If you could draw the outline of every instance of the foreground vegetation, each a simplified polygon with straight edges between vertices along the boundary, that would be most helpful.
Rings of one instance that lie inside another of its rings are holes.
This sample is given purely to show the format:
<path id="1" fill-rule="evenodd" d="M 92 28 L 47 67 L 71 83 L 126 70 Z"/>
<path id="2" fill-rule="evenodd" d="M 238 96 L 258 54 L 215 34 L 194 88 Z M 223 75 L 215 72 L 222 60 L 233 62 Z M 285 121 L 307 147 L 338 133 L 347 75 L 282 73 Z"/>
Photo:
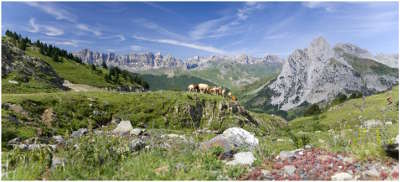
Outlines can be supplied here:
<path id="1" fill-rule="evenodd" d="M 72 138 L 64 147 L 59 147 L 54 151 L 49 148 L 44 148 L 33 151 L 24 151 L 3 146 L 2 163 L 5 167 L 3 179 L 135 179 L 139 180 L 158 179 L 208 179 L 212 180 L 231 179 L 237 179 L 252 168 L 264 165 L 264 161 L 272 160 L 280 151 L 297 149 L 309 144 L 315 147 L 337 152 L 347 152 L 362 160 L 373 158 L 386 159 L 385 154 L 382 149 L 382 144 L 392 143 L 394 138 L 398 133 L 398 86 L 391 91 L 367 97 L 364 102 L 362 98 L 353 99 L 331 107 L 329 110 L 317 115 L 295 119 L 287 125 L 277 117 L 264 114 L 252 113 L 252 116 L 262 123 L 263 130 L 259 131 L 242 125 L 247 130 L 253 131 L 260 142 L 259 146 L 254 152 L 256 159 L 252 166 L 240 167 L 227 165 L 220 159 L 221 149 L 217 148 L 206 152 L 198 149 L 197 144 L 216 135 L 215 133 L 196 133 L 197 128 L 205 128 L 204 121 L 210 119 L 210 115 L 204 114 L 208 117 L 200 119 L 199 125 L 194 127 L 185 124 L 185 118 L 191 115 L 164 115 L 171 112 L 171 108 L 184 108 L 189 105 L 194 106 L 202 102 L 207 109 L 207 103 L 225 103 L 223 97 L 169 91 L 164 92 L 120 94 L 104 92 L 94 92 L 80 93 L 68 92 L 62 93 L 14 94 L 3 94 L 3 103 L 9 103 L 20 104 L 24 110 L 33 115 L 23 116 L 9 110 L 2 108 L 3 144 L 13 137 L 29 138 L 38 136 L 37 127 L 43 127 L 44 135 L 61 135 L 68 139 L 71 131 L 84 127 L 92 128 L 88 134 L 79 138 Z M 129 151 L 129 144 L 135 137 L 119 137 L 93 132 L 100 129 L 106 133 L 116 126 L 112 123 L 108 123 L 114 116 L 130 120 L 134 127 L 145 127 L 151 138 L 148 142 L 149 148 L 136 152 Z M 42 113 L 47 107 L 52 107 L 57 119 L 53 120 L 52 127 L 48 128 L 37 119 L 37 113 Z M 184 136 L 190 143 L 181 142 L 177 139 L 165 141 L 162 136 L 173 133 Z M 233 124 L 220 127 L 210 126 L 211 130 L 222 131 L 227 127 L 241 125 L 231 118 L 224 121 Z M 377 120 L 383 124 L 368 128 L 364 127 L 365 122 L 372 119 Z M 65 159 L 65 164 L 51 168 L 54 157 Z M 16 115 L 21 124 L 13 125 L 9 119 L 12 115 Z M 386 100 L 387 96 L 392 96 L 394 103 L 388 106 Z M 94 117 L 93 110 L 98 110 L 100 114 Z M 162 142 L 168 142 L 169 147 L 163 147 Z M 361 105 L 365 106 L 359 109 Z"/>

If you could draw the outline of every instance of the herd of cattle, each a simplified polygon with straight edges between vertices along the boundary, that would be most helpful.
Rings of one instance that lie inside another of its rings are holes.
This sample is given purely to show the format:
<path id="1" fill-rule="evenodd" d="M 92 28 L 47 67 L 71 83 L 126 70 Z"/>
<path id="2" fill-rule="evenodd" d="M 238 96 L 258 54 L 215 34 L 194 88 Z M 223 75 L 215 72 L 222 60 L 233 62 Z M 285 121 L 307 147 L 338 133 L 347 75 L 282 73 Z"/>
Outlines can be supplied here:
<path id="1" fill-rule="evenodd" d="M 224 97 L 228 97 L 232 99 L 234 101 L 238 100 L 237 99 L 236 97 L 232 95 L 232 93 L 227 91 L 225 88 L 213 86 L 214 87 L 211 87 L 207 84 L 200 83 L 198 84 L 190 84 L 188 87 L 188 91 L 191 92 L 205 93 L 209 94 L 222 96 Z"/>

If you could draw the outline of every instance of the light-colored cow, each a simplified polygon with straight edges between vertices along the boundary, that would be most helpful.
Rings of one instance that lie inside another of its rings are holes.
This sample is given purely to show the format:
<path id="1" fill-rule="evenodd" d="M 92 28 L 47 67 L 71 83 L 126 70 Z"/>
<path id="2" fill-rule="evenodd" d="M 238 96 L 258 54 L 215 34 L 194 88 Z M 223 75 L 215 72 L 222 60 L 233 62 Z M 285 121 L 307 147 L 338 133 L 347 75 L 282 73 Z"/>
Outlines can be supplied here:
<path id="1" fill-rule="evenodd" d="M 205 84 L 201 83 L 199 84 L 198 85 L 199 91 L 202 93 L 208 93 L 209 89 L 209 88 L 208 84 Z"/>

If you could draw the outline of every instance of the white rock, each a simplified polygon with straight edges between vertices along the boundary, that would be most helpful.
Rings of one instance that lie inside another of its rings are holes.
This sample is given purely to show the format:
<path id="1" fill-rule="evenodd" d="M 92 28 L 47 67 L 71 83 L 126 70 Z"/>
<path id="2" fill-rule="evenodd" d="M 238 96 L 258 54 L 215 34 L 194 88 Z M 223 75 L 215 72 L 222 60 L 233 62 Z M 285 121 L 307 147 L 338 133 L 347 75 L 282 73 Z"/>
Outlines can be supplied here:
<path id="1" fill-rule="evenodd" d="M 331 176 L 331 180 L 336 181 L 352 180 L 353 178 L 353 176 L 349 174 L 344 172 L 339 172 L 341 173 L 336 173 L 335 175 Z"/>
<path id="2" fill-rule="evenodd" d="M 256 160 L 252 153 L 253 152 L 239 152 L 241 153 L 234 154 L 234 158 L 233 160 L 226 163 L 228 165 L 250 165 Z"/>
<path id="3" fill-rule="evenodd" d="M 390 122 L 385 122 L 385 125 L 392 125 L 393 123 L 389 121 Z"/>
<path id="4" fill-rule="evenodd" d="M 378 120 L 371 119 L 371 120 L 364 121 L 362 125 L 363 125 L 364 128 L 372 128 L 380 126 L 382 126 L 382 122 Z"/>
<path id="5" fill-rule="evenodd" d="M 279 155 L 278 156 L 279 159 L 284 160 L 291 158 L 295 156 L 295 152 L 293 151 L 281 151 Z"/>
<path id="6" fill-rule="evenodd" d="M 130 121 L 128 120 L 124 120 L 126 121 L 121 121 L 117 126 L 112 132 L 114 134 L 121 136 L 130 134 L 131 130 L 133 130 L 133 128 Z"/>
<path id="7" fill-rule="evenodd" d="M 8 80 L 9 83 L 14 84 L 18 84 L 20 82 L 13 80 Z"/>
<path id="8" fill-rule="evenodd" d="M 259 143 L 258 139 L 253 135 L 247 131 L 241 128 L 235 127 L 227 129 L 222 133 L 222 135 L 225 139 L 226 138 L 231 141 L 237 146 L 246 146 L 250 148 L 251 149 L 255 148 Z"/>
<path id="9" fill-rule="evenodd" d="M 87 133 L 89 131 L 85 128 L 81 128 L 76 131 L 72 132 L 71 137 L 80 137 Z"/>
<path id="10" fill-rule="evenodd" d="M 51 137 L 59 144 L 61 144 L 65 142 L 65 141 L 62 136 L 58 135 Z"/>
<path id="11" fill-rule="evenodd" d="M 365 174 L 366 175 L 370 177 L 379 177 L 380 173 L 376 170 L 377 169 L 373 167 L 373 168 L 366 171 Z"/>
<path id="12" fill-rule="evenodd" d="M 283 166 L 285 167 L 283 168 L 285 173 L 290 176 L 293 175 L 296 169 L 296 167 L 292 165 L 285 165 L 287 166 Z"/>
<path id="13" fill-rule="evenodd" d="M 139 128 L 135 128 L 131 130 L 130 133 L 132 135 L 136 135 L 137 136 L 141 134 L 145 131 L 145 129 Z"/>

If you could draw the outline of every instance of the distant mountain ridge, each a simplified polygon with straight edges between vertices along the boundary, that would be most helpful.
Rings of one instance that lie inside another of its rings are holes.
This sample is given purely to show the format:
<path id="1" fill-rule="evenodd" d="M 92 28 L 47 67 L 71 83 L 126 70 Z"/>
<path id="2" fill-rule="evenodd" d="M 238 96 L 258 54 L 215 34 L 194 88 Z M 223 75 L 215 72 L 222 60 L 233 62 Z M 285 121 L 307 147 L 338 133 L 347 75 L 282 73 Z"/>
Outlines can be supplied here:
<path id="1" fill-rule="evenodd" d="M 83 62 L 87 64 L 91 64 L 100 65 L 104 63 L 111 66 L 117 66 L 134 72 L 139 71 L 143 71 L 155 69 L 178 69 L 189 70 L 199 68 L 206 68 L 211 65 L 215 62 L 219 61 L 240 64 L 257 64 L 282 63 L 284 60 L 275 55 L 268 55 L 264 57 L 259 58 L 246 55 L 230 56 L 222 56 L 218 55 L 210 56 L 195 56 L 191 58 L 181 59 L 168 55 L 165 56 L 160 53 L 155 53 L 150 52 L 142 53 L 135 53 L 135 52 L 125 55 L 118 55 L 114 53 L 105 53 L 95 52 L 88 49 L 83 49 L 83 50 L 73 53 L 75 56 L 80 58 Z"/>

